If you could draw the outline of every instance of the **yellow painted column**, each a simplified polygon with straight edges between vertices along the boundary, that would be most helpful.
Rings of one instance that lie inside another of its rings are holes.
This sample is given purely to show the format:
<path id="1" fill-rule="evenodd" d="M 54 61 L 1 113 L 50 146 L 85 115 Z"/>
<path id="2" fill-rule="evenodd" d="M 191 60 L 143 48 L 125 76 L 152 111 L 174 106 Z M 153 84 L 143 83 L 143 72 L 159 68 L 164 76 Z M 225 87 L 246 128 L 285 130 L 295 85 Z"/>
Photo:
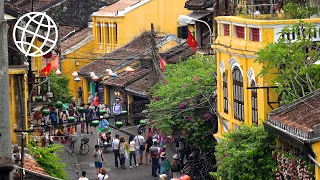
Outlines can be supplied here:
<path id="1" fill-rule="evenodd" d="M 14 144 L 18 143 L 15 141 L 17 141 L 16 137 L 16 133 L 13 132 L 14 128 L 14 124 L 16 124 L 16 120 L 15 116 L 16 110 L 15 103 L 16 105 L 15 101 L 14 86 L 14 75 L 9 75 L 9 79 L 10 95 L 10 120 L 12 135 L 11 133 L 12 138 L 10 139 L 12 139 L 12 143 Z"/>
<path id="2" fill-rule="evenodd" d="M 107 47 L 109 43 L 109 24 L 106 20 L 104 26 L 105 31 L 104 36 L 105 34 L 105 41 Z"/>
<path id="3" fill-rule="evenodd" d="M 109 47 L 108 52 L 112 51 L 111 50 L 112 44 L 112 33 L 111 24 L 112 24 L 110 20 L 108 22 L 108 34 L 109 44 L 108 42 L 109 46 L 108 44 Z"/>
<path id="4" fill-rule="evenodd" d="M 102 35 L 101 36 L 102 49 L 104 53 L 106 49 L 106 42 L 104 36 L 105 38 L 105 30 L 104 25 L 105 27 L 105 21 L 103 20 L 102 19 L 100 29 Z"/>
<path id="5" fill-rule="evenodd" d="M 315 160 L 320 163 L 320 142 L 317 142 L 312 144 L 312 148 L 315 154 Z M 316 164 L 315 167 L 315 179 L 318 179 L 316 180 L 320 179 L 320 169 Z"/>
<path id="6" fill-rule="evenodd" d="M 128 112 L 129 118 L 128 116 L 129 119 L 128 120 L 130 124 L 133 124 L 133 118 L 130 116 L 132 111 L 131 106 L 133 100 L 133 96 L 131 94 L 127 94 L 127 100 L 128 104 L 127 105 Z"/>
<path id="7" fill-rule="evenodd" d="M 109 91 L 108 87 L 105 86 L 104 89 L 104 103 L 108 105 L 109 105 L 110 108 L 109 99 Z"/>
<path id="8" fill-rule="evenodd" d="M 114 23 L 112 20 L 110 24 L 111 32 L 111 47 L 110 51 L 113 51 L 114 50 L 115 38 L 115 34 Z"/>

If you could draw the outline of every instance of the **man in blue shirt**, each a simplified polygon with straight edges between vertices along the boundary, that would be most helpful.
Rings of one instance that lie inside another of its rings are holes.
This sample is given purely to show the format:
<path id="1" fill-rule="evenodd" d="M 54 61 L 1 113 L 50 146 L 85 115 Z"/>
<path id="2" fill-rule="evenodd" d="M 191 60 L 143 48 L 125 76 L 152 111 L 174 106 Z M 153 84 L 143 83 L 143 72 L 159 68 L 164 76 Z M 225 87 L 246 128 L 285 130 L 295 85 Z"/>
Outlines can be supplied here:
<path id="1" fill-rule="evenodd" d="M 115 116 L 115 120 L 116 122 L 120 120 L 119 115 L 121 114 L 122 110 L 122 104 L 120 103 L 120 99 L 118 98 L 116 98 L 116 102 L 113 106 L 113 112 Z"/>
<path id="2" fill-rule="evenodd" d="M 90 103 L 89 105 L 88 103 L 84 111 L 86 120 L 86 124 L 87 134 L 89 134 L 89 130 L 88 130 L 90 125 L 93 118 L 93 113 L 94 113 L 92 109 L 88 107 L 90 107 Z M 90 129 L 91 131 L 91 126 Z M 91 133 L 92 135 L 92 130 Z"/>

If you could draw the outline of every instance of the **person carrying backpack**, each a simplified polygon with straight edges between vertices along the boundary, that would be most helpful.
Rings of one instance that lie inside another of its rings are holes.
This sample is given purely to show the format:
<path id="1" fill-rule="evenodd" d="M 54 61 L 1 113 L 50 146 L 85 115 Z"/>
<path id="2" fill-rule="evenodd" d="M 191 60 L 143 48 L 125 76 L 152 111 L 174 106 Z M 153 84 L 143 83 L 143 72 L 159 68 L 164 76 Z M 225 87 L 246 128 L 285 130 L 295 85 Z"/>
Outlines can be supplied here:
<path id="1" fill-rule="evenodd" d="M 94 115 L 93 111 L 94 110 L 90 108 L 90 104 L 87 104 L 87 105 L 84 111 L 85 115 L 86 124 L 87 134 L 89 134 L 89 127 L 91 123 L 92 122 L 88 122 L 93 119 L 93 113 Z M 91 131 L 91 126 L 90 129 Z"/>
<path id="2" fill-rule="evenodd" d="M 180 155 L 176 154 L 173 156 L 173 160 L 171 164 L 171 174 L 173 178 L 180 178 L 181 174 L 181 168 L 179 156 Z"/>

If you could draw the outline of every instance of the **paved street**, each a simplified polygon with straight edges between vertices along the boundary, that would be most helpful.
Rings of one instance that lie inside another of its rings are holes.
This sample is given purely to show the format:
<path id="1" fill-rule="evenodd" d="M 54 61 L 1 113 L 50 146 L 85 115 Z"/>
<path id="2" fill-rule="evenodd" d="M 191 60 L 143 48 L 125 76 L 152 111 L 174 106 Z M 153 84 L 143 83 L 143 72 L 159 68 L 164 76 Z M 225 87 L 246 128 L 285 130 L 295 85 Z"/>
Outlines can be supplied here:
<path id="1" fill-rule="evenodd" d="M 114 156 L 112 151 L 110 147 L 104 154 L 105 159 L 106 163 L 107 171 L 110 180 L 153 180 L 158 178 L 151 176 L 151 166 L 150 164 L 147 166 L 144 164 L 136 168 L 129 169 L 129 162 L 130 161 L 126 160 L 127 169 L 115 168 L 114 165 Z M 96 172 L 92 156 L 92 153 L 96 144 L 98 135 L 96 132 L 92 135 L 87 135 L 90 139 L 89 143 L 90 149 L 89 153 L 84 156 L 79 154 L 80 138 L 77 142 L 75 148 L 75 153 L 78 161 L 81 165 L 81 169 L 87 171 L 87 177 L 91 180 L 97 179 L 96 176 Z M 118 133 L 120 136 L 124 136 L 127 140 L 129 136 L 126 134 L 117 130 L 113 130 L 112 134 L 113 136 Z M 173 154 L 172 150 L 168 146 L 167 151 L 167 156 L 171 162 Z M 131 133 L 136 132 L 136 128 L 123 127 L 122 129 Z M 80 128 L 78 126 L 78 131 Z M 67 166 L 72 166 L 71 164 Z"/>

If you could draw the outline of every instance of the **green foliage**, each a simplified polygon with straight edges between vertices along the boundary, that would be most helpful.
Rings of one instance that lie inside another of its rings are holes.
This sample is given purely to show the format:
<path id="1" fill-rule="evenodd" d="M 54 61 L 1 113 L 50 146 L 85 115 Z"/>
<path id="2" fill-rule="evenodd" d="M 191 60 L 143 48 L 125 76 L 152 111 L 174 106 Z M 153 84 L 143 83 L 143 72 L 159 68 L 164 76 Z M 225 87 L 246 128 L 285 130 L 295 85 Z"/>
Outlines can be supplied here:
<path id="1" fill-rule="evenodd" d="M 34 141 L 31 141 L 28 148 L 29 148 L 30 152 L 35 158 L 36 162 L 51 176 L 62 179 L 66 179 L 66 172 L 63 170 L 66 166 L 66 164 L 60 162 L 60 159 L 56 153 L 61 151 L 62 146 L 56 144 L 50 145 L 46 147 L 37 147 Z"/>
<path id="2" fill-rule="evenodd" d="M 149 117 L 155 124 L 155 126 L 160 128 L 162 132 L 168 135 L 176 135 L 177 134 L 189 141 L 194 145 L 203 149 L 213 148 L 212 125 L 212 105 L 216 105 L 213 102 L 213 94 L 216 82 L 213 73 L 217 70 L 214 61 L 211 57 L 193 57 L 188 60 L 175 65 L 167 65 L 164 73 L 166 78 L 154 86 L 151 90 L 151 94 L 153 99 L 148 106 L 149 110 Z"/>
<path id="3" fill-rule="evenodd" d="M 69 81 L 70 81 L 68 77 L 64 75 L 57 75 L 53 73 L 52 73 L 48 76 L 50 79 L 50 90 L 53 94 L 52 102 L 62 101 L 64 103 L 68 103 L 72 101 L 72 96 L 69 89 Z M 48 90 L 47 85 L 43 85 L 42 88 L 43 88 L 43 92 L 48 92 Z"/>
<path id="4" fill-rule="evenodd" d="M 218 168 L 217 172 L 210 173 L 213 177 L 221 177 L 225 180 L 232 180 L 236 179 L 241 180 L 269 179 L 273 179 L 273 169 L 275 168 L 276 164 L 272 156 L 272 152 L 275 146 L 275 138 L 271 136 L 264 130 L 263 126 L 250 126 L 242 125 L 240 128 L 232 132 L 226 133 L 216 147 L 216 156 Z"/>
<path id="5" fill-rule="evenodd" d="M 284 13 L 285 19 L 302 19 L 309 18 L 313 15 L 314 15 L 318 13 L 318 8 L 316 7 L 309 7 L 303 6 L 299 4 L 293 3 L 292 4 L 291 2 L 284 5 Z"/>
<path id="6" fill-rule="evenodd" d="M 257 52 L 258 58 L 254 61 L 264 65 L 259 75 L 264 76 L 270 75 L 270 72 L 276 69 L 278 72 L 271 82 L 278 83 L 279 86 L 276 91 L 281 95 L 282 104 L 285 104 L 294 101 L 298 98 L 303 96 L 319 88 L 320 88 L 320 65 L 313 64 L 319 59 L 319 51 L 318 53 L 319 44 L 312 42 L 311 36 L 312 38 L 315 33 L 319 33 L 315 26 L 315 25 L 301 21 L 290 27 L 286 27 L 280 32 L 281 38 L 275 43 L 268 44 L 264 49 L 261 49 Z M 288 40 L 287 35 L 294 33 L 297 38 L 296 41 Z M 309 53 L 305 53 L 307 49 Z"/>

